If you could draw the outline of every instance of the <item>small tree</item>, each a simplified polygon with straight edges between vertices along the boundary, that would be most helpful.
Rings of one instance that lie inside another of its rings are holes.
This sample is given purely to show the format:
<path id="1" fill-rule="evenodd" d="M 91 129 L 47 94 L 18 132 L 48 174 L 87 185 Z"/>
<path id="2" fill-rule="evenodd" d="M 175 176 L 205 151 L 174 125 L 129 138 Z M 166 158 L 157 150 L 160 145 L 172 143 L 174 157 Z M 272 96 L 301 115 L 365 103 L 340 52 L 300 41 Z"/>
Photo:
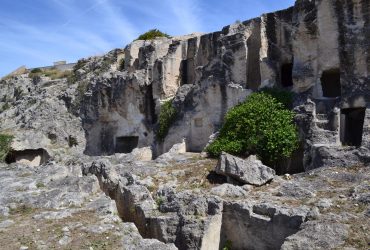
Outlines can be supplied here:
<path id="1" fill-rule="evenodd" d="M 297 149 L 299 140 L 296 127 L 293 122 L 294 114 L 293 112 L 285 108 L 283 104 L 279 102 L 269 94 L 261 92 L 251 94 L 245 102 L 235 107 L 228 112 L 225 118 L 225 122 L 220 131 L 219 137 L 210 145 L 205 150 L 212 156 L 218 156 L 223 151 L 236 155 L 243 155 L 256 154 L 267 164 L 274 167 L 279 160 L 290 157 L 293 151 Z"/>
<path id="2" fill-rule="evenodd" d="M 170 38 L 172 37 L 165 33 L 164 33 L 157 29 L 153 29 L 139 36 L 136 40 L 152 40 L 158 37 L 163 37 Z"/>

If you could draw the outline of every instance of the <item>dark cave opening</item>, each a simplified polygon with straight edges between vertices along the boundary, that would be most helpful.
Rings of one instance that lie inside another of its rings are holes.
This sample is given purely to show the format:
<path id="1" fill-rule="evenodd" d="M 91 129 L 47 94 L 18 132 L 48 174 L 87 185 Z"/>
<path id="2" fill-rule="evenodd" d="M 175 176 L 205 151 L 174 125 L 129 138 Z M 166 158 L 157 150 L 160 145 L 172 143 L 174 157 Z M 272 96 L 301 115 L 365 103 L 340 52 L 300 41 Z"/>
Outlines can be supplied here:
<path id="1" fill-rule="evenodd" d="M 39 166 L 46 163 L 50 158 L 50 156 L 46 150 L 41 148 L 39 149 L 35 149 L 17 150 L 13 150 L 8 153 L 5 159 L 6 164 L 17 163 L 21 163 L 32 166 Z"/>
<path id="2" fill-rule="evenodd" d="M 340 73 L 339 69 L 333 69 L 325 71 L 324 71 L 321 77 L 321 82 L 323 94 L 324 97 L 337 97 L 341 96 Z"/>
<path id="3" fill-rule="evenodd" d="M 116 137 L 115 152 L 116 153 L 130 153 L 138 146 L 139 138 L 138 136 L 124 136 L 120 137 Z"/>
<path id="4" fill-rule="evenodd" d="M 340 138 L 343 145 L 354 146 L 361 146 L 362 141 L 363 129 L 366 108 L 350 108 L 348 109 L 342 109 L 341 111 L 340 128 Z"/>
<path id="5" fill-rule="evenodd" d="M 180 66 L 180 84 L 181 86 L 187 84 L 188 84 L 188 76 L 187 72 L 188 68 L 188 60 L 182 60 Z"/>
<path id="6" fill-rule="evenodd" d="M 289 87 L 293 86 L 293 63 L 286 63 L 288 64 L 283 64 L 281 68 L 281 85 L 284 87 Z"/>

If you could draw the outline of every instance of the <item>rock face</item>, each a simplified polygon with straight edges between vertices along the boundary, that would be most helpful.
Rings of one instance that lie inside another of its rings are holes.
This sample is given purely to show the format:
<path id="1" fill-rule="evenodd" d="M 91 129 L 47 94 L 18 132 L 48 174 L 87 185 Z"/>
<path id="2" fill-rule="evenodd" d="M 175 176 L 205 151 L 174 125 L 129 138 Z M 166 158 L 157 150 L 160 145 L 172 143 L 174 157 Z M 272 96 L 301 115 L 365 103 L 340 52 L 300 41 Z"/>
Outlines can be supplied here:
<path id="1" fill-rule="evenodd" d="M 9 152 L 5 164 L 0 163 L 0 245 L 7 249 L 33 248 L 46 249 L 56 246 L 75 249 L 87 248 L 136 249 L 323 249 L 368 248 L 370 205 L 370 108 L 369 104 L 370 82 L 370 9 L 368 0 L 297 0 L 293 7 L 227 26 L 218 32 L 133 42 L 124 49 L 116 49 L 102 56 L 80 59 L 68 77 L 53 79 L 47 76 L 33 76 L 23 71 L 0 81 L 0 133 L 15 135 Z M 218 163 L 199 154 L 210 141 L 216 137 L 228 110 L 246 99 L 251 93 L 265 87 L 280 87 L 295 93 L 293 107 L 301 141 L 300 148 L 286 163 L 282 172 L 292 173 L 284 179 L 252 156 L 244 160 L 223 153 Z M 166 101 L 171 101 L 177 113 L 164 140 L 157 139 L 158 119 Z M 112 207 L 108 196 L 115 201 L 116 208 Z"/>
<path id="2" fill-rule="evenodd" d="M 218 174 L 224 175 L 231 178 L 240 183 L 253 185 L 260 186 L 265 184 L 273 179 L 275 174 L 274 170 L 264 165 L 253 155 L 249 156 L 246 160 L 236 157 L 226 153 L 222 153 L 219 159 L 218 165 L 216 166 L 215 171 Z"/>
<path id="3" fill-rule="evenodd" d="M 52 80 L 48 77 L 39 77 L 31 78 L 26 74 L 19 76 L 15 76 L 7 80 L 2 80 L 0 84 L 0 105 L 2 108 L 0 111 L 0 133 L 10 134 L 14 136 L 12 144 L 12 155 L 7 159 L 8 163 L 15 162 L 22 162 L 25 164 L 35 166 L 45 163 L 51 158 L 57 158 L 68 152 L 73 155 L 83 151 L 85 147 L 86 142 L 83 129 L 81 125 L 81 119 L 70 112 L 67 107 L 65 97 L 69 96 L 72 100 L 78 84 L 69 85 L 66 79 L 58 79 Z"/>
<path id="4" fill-rule="evenodd" d="M 209 34 L 194 34 L 182 37 L 162 38 L 151 41 L 135 41 L 124 49 L 124 68 L 121 73 L 113 68 L 99 77 L 90 78 L 88 91 L 85 95 L 81 111 L 87 142 L 86 153 L 94 155 L 129 152 L 136 147 L 153 146 L 155 156 L 166 152 L 174 145 L 186 139 L 186 150 L 194 152 L 202 151 L 212 135 L 221 127 L 226 111 L 244 100 L 252 91 L 273 86 L 285 88 L 296 93 L 294 108 L 302 142 L 301 147 L 287 163 L 283 172 L 299 172 L 323 166 L 350 165 L 361 162 L 369 163 L 370 134 L 369 87 L 369 58 L 365 52 L 369 50 L 367 25 L 369 18 L 368 4 L 367 0 L 351 1 L 298 0 L 292 8 L 276 12 L 265 14 L 258 18 L 227 26 L 220 31 Z M 164 141 L 156 140 L 155 133 L 162 102 L 172 98 L 178 114 L 176 119 Z M 79 69 L 81 74 L 89 74 L 90 67 Z"/>
<path id="5" fill-rule="evenodd" d="M 366 246 L 368 237 L 364 236 L 370 227 L 368 216 L 370 209 L 368 201 L 369 190 L 367 185 L 370 175 L 368 167 L 336 168 L 322 168 L 306 173 L 294 175 L 288 180 L 277 177 L 267 186 L 250 186 L 246 188 L 220 182 L 215 183 L 210 171 L 215 167 L 216 162 L 194 160 L 194 155 L 188 153 L 148 162 L 128 162 L 130 156 L 121 159 L 121 164 L 115 165 L 111 163 L 113 158 L 108 158 L 84 166 L 84 175 L 95 174 L 103 191 L 115 200 L 119 215 L 124 221 L 133 222 L 144 238 L 157 239 L 168 244 L 173 243 L 179 249 L 222 249 L 226 247 L 233 249 L 324 249 Z M 202 182 L 204 167 L 209 175 L 206 181 Z M 177 159 L 177 164 L 172 160 Z"/>

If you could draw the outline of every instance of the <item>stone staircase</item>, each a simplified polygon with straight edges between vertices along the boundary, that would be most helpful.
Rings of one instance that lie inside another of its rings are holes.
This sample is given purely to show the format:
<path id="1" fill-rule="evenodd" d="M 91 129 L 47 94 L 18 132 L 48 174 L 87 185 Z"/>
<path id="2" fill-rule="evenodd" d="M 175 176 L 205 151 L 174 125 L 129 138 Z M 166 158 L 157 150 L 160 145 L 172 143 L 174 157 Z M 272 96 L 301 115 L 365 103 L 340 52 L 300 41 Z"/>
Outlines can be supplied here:
<path id="1" fill-rule="evenodd" d="M 338 98 L 326 98 L 324 99 L 315 99 L 313 100 L 316 105 L 316 115 L 314 121 L 313 121 L 316 128 L 313 132 L 312 137 L 312 141 L 314 145 L 326 146 L 330 146 L 337 145 L 339 141 L 339 137 L 338 128 L 336 121 L 337 117 L 335 113 L 334 114 L 334 109 L 337 103 Z"/>

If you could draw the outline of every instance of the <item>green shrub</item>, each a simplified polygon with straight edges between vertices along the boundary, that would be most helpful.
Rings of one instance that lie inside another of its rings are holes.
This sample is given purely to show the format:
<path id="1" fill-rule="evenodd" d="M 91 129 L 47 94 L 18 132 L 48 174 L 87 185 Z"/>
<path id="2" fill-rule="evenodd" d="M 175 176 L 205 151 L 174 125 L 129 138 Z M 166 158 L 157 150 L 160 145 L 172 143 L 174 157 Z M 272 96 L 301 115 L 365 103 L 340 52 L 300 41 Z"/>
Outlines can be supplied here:
<path id="1" fill-rule="evenodd" d="M 11 145 L 13 138 L 13 136 L 4 134 L 0 134 L 0 162 L 4 162 L 7 155 L 11 149 Z"/>
<path id="2" fill-rule="evenodd" d="M 139 36 L 136 40 L 152 40 L 158 37 L 163 37 L 170 38 L 170 36 L 168 34 L 164 33 L 157 29 L 153 29 Z"/>
<path id="3" fill-rule="evenodd" d="M 283 104 L 279 102 L 269 94 L 261 92 L 251 94 L 246 101 L 230 110 L 226 115 L 224 124 L 220 131 L 219 137 L 210 145 L 205 150 L 212 156 L 218 156 L 223 151 L 236 155 L 242 155 L 257 154 L 264 163 L 274 167 L 279 160 L 290 157 L 293 152 L 298 146 L 298 136 L 296 127 L 293 122 L 294 114 L 292 111 L 286 109 Z"/>
<path id="4" fill-rule="evenodd" d="M 282 103 L 285 107 L 285 108 L 290 109 L 292 108 L 293 98 L 293 93 L 289 91 L 282 89 L 280 89 L 275 87 L 273 88 L 263 88 L 261 91 L 275 98 L 278 102 Z"/>
<path id="5" fill-rule="evenodd" d="M 43 71 L 39 68 L 35 68 L 31 70 L 30 73 L 35 73 L 33 74 L 37 73 L 41 73 Z"/>
<path id="6" fill-rule="evenodd" d="M 166 137 L 169 130 L 169 129 L 175 120 L 177 115 L 177 111 L 176 110 L 172 105 L 172 100 L 171 100 L 164 102 L 161 108 L 161 109 L 159 117 L 159 128 L 157 132 L 157 138 L 162 141 L 163 141 L 165 137 Z"/>

